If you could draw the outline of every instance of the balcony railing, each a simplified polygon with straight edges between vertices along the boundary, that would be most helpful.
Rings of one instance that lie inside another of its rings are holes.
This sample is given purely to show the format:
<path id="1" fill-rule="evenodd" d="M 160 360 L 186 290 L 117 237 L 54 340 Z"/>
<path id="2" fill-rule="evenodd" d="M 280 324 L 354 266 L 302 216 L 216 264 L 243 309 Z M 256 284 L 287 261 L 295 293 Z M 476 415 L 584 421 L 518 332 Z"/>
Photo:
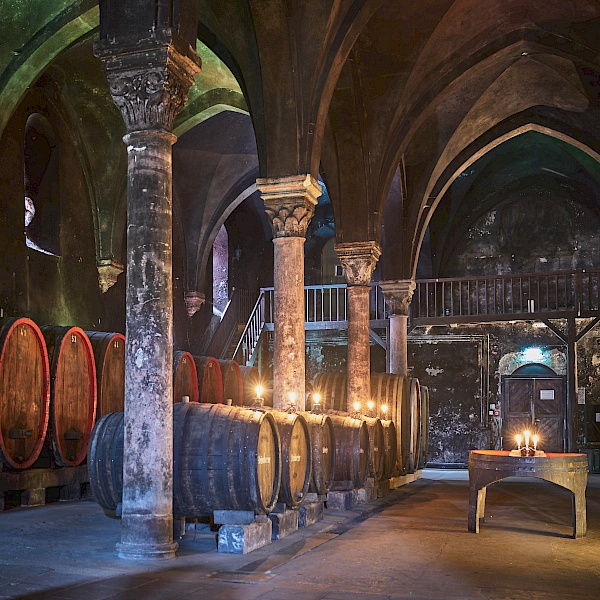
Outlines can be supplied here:
<path id="1" fill-rule="evenodd" d="M 552 315 L 557 317 L 572 314 L 579 316 L 590 316 L 600 309 L 600 270 L 585 270 L 583 271 L 557 272 L 465 278 L 419 280 L 410 307 L 412 320 L 454 318 L 460 320 L 468 320 L 474 317 L 493 319 L 500 316 L 523 315 L 534 312 L 537 316 Z"/>

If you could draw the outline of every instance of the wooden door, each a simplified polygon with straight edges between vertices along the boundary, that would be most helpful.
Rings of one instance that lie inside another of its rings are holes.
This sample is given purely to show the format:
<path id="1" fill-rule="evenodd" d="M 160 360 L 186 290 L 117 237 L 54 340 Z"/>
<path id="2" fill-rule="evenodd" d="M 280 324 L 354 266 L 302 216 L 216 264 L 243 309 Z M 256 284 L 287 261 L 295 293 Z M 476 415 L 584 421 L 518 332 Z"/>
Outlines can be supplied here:
<path id="1" fill-rule="evenodd" d="M 553 452 L 564 452 L 564 381 L 563 377 L 549 378 L 543 378 L 503 377 L 502 427 L 503 447 L 510 450 L 516 446 L 515 435 L 527 429 L 540 436 L 539 447 L 543 450 Z"/>

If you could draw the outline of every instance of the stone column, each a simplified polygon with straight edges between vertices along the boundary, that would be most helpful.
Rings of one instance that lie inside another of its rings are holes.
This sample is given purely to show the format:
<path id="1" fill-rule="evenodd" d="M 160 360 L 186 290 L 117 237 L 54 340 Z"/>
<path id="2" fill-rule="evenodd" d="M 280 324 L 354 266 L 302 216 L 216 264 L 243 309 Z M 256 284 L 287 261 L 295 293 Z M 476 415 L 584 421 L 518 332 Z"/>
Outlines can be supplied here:
<path id="1" fill-rule="evenodd" d="M 408 376 L 407 330 L 408 310 L 416 285 L 414 280 L 395 280 L 383 281 L 379 284 L 384 294 L 390 313 L 390 338 L 389 342 L 390 360 L 390 373 Z"/>
<path id="2" fill-rule="evenodd" d="M 335 245 L 336 252 L 344 269 L 348 287 L 348 346 L 347 369 L 347 411 L 354 411 L 354 403 L 359 402 L 362 408 L 371 399 L 370 380 L 370 312 L 369 298 L 371 277 L 376 264 L 381 254 L 381 249 L 375 241 L 364 242 L 344 243 Z"/>
<path id="3" fill-rule="evenodd" d="M 159 559 L 174 558 L 178 545 L 173 540 L 172 491 L 173 448 L 172 435 L 172 328 L 173 324 L 172 273 L 172 145 L 177 138 L 171 133 L 174 117 L 183 107 L 199 64 L 176 50 L 169 32 L 157 31 L 151 39 L 120 45 L 113 40 L 101 40 L 94 49 L 107 73 L 112 99 L 121 110 L 127 128 L 128 176 L 125 415 L 122 522 L 121 543 L 117 545 L 119 557 L 133 559 Z"/>
<path id="4" fill-rule="evenodd" d="M 290 393 L 295 394 L 297 408 L 305 411 L 305 385 L 304 244 L 307 227 L 314 213 L 314 208 L 321 193 L 321 186 L 310 174 L 290 177 L 257 180 L 257 185 L 265 205 L 265 209 L 271 220 L 274 238 L 274 344 L 273 389 L 273 404 L 275 408 L 286 408 L 290 402 Z"/>

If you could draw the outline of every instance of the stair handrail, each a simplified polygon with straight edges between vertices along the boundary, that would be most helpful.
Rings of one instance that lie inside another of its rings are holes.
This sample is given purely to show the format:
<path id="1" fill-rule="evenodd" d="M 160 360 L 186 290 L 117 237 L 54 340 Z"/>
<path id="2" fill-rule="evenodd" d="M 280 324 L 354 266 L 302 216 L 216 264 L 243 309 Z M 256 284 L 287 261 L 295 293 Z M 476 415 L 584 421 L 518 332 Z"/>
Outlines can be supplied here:
<path id="1" fill-rule="evenodd" d="M 209 356 L 214 356 L 220 358 L 224 358 L 223 354 L 227 349 L 235 332 L 237 325 L 241 318 L 243 322 L 247 317 L 247 315 L 240 315 L 241 307 L 249 292 L 240 288 L 233 288 L 232 293 L 224 310 L 220 321 L 212 336 L 211 340 L 205 352 Z"/>
<path id="2" fill-rule="evenodd" d="M 245 365 L 249 363 L 260 340 L 261 335 L 265 325 L 265 304 L 264 300 L 267 289 L 261 287 L 259 296 L 253 308 L 249 318 L 233 353 L 232 359 Z M 242 351 L 242 361 L 237 359 L 239 352 Z"/>

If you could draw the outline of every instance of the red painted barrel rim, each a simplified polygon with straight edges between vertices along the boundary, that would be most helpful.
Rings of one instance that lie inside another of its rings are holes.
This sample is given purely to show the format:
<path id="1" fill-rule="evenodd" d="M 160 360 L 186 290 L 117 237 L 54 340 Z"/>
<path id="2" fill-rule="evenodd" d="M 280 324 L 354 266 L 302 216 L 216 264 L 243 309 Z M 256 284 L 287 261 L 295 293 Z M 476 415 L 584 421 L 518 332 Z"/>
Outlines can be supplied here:
<path id="1" fill-rule="evenodd" d="M 192 366 L 193 391 L 193 395 L 190 399 L 191 402 L 199 402 L 199 396 L 198 377 L 197 366 L 196 361 L 194 357 L 190 352 L 186 351 L 176 351 L 173 355 L 179 354 L 177 362 L 178 365 L 184 357 L 189 360 Z M 176 370 L 174 365 L 174 380 L 173 385 L 175 385 Z"/>
<path id="2" fill-rule="evenodd" d="M 23 317 L 21 318 L 16 318 L 1 337 L 6 340 L 14 329 L 21 324 L 25 324 L 35 331 L 37 342 L 40 347 L 42 356 L 43 380 L 43 397 L 45 400 L 43 403 L 37 442 L 32 453 L 28 459 L 22 463 L 16 462 L 9 455 L 6 449 L 1 429 L 0 430 L 0 447 L 3 458 L 11 468 L 22 469 L 30 467 L 37 459 L 41 451 L 46 436 L 49 420 L 50 388 L 50 372 L 47 348 L 43 334 L 37 324 L 28 318 Z M 0 371 L 4 360 L 4 354 L 5 346 L 3 343 L 0 355 Z"/>
<path id="3" fill-rule="evenodd" d="M 86 347 L 87 351 L 88 373 L 90 373 L 92 382 L 88 413 L 88 425 L 84 434 L 82 447 L 78 455 L 72 460 L 67 459 L 64 452 L 62 441 L 59 435 L 55 435 L 55 443 L 59 448 L 62 462 L 69 466 L 76 466 L 82 463 L 87 454 L 90 437 L 95 421 L 97 402 L 97 379 L 95 361 L 93 349 L 90 340 L 84 331 L 78 327 L 70 327 L 64 331 L 64 333 L 60 339 L 60 347 L 55 352 L 56 367 L 54 370 L 55 374 L 58 370 L 62 355 L 62 345 L 69 335 L 75 335 L 81 339 Z M 53 429 L 56 434 L 56 423 L 53 421 Z M 61 337 L 57 334 L 57 338 Z"/>

